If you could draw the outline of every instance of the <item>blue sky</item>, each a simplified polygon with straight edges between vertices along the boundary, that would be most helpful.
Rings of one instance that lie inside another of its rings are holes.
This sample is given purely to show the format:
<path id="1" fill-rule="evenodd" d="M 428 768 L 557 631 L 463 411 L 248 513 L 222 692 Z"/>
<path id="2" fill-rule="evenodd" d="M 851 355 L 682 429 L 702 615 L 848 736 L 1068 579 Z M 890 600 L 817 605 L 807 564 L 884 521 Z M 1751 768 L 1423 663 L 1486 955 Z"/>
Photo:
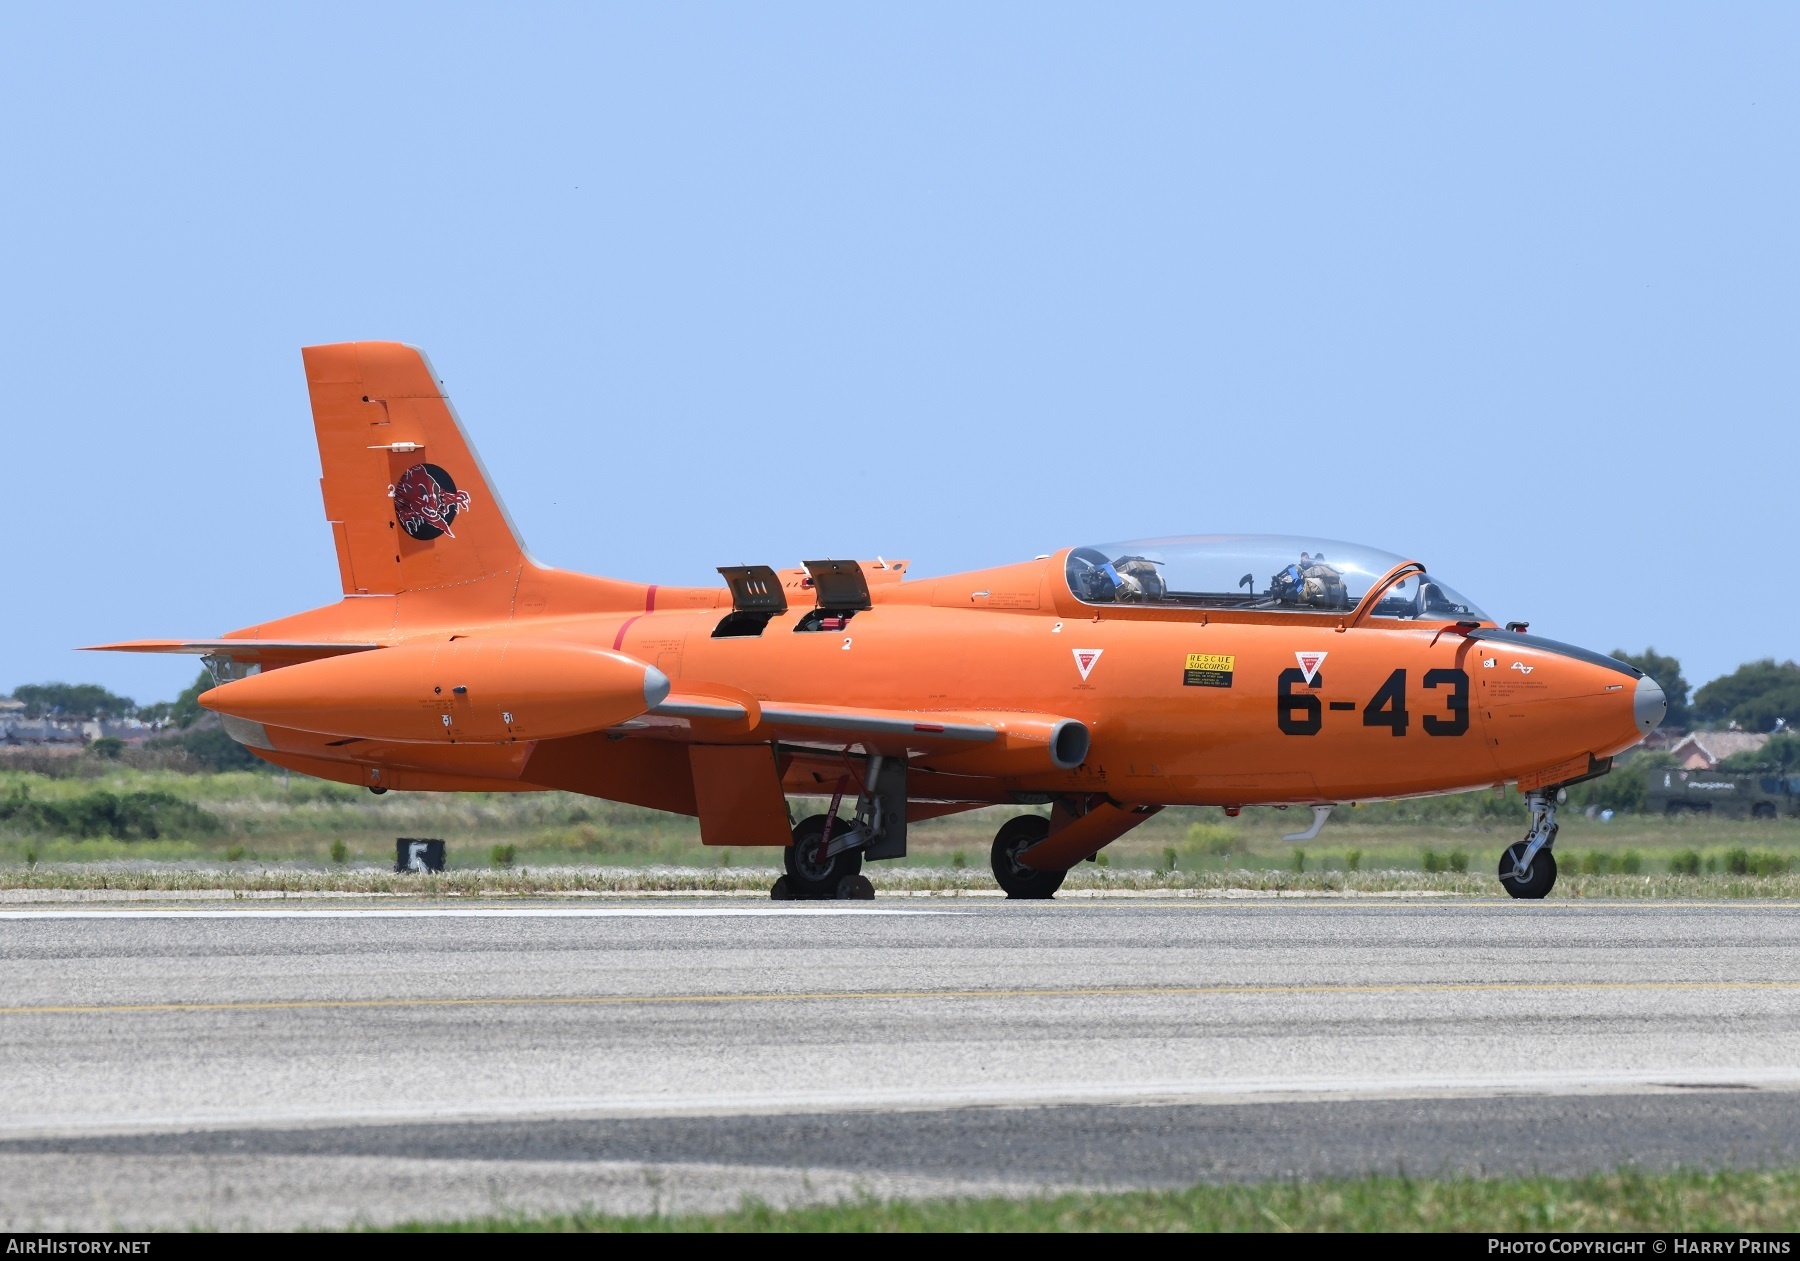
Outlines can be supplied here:
<path id="1" fill-rule="evenodd" d="M 1417 556 L 1499 618 L 1596 648 L 1658 646 L 1699 682 L 1756 656 L 1794 657 L 1800 586 L 1790 575 L 1800 292 L 1800 6 L 937 4 L 14 7 L 0 8 L 1 462 L 7 505 L 0 681 L 95 680 L 144 700 L 170 697 L 192 677 L 192 660 L 72 655 L 74 646 L 118 637 L 217 633 L 337 597 L 298 347 L 313 342 L 392 337 L 430 352 L 529 545 L 545 563 L 664 583 L 708 582 L 716 565 L 838 555 L 912 557 L 921 576 L 1008 561 L 1082 542 L 1195 532 L 1314 532 Z"/>

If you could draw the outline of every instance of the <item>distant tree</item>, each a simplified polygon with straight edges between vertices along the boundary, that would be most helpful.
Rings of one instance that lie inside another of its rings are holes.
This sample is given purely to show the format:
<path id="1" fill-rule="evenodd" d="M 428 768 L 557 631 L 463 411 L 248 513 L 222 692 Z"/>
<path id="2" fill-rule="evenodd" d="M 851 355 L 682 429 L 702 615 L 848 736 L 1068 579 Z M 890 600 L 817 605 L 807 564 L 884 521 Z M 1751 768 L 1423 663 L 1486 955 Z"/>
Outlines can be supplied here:
<path id="1" fill-rule="evenodd" d="M 0 820 L 11 830 L 40 835 L 89 837 L 108 836 L 121 840 L 154 839 L 165 836 L 195 836 L 219 831 L 219 818 L 190 802 L 161 791 L 116 793 L 98 790 L 77 797 L 52 800 L 37 800 L 24 791 L 16 790 L 0 800 Z"/>
<path id="2" fill-rule="evenodd" d="M 192 685 L 181 693 L 170 708 L 168 716 L 179 727 L 186 728 L 191 726 L 208 712 L 198 706 L 198 697 L 215 686 L 210 673 L 203 668 Z"/>
<path id="3" fill-rule="evenodd" d="M 1784 732 L 1773 737 L 1762 749 L 1739 751 L 1720 761 L 1719 769 L 1739 773 L 1774 768 L 1786 775 L 1800 767 L 1800 736 Z"/>
<path id="4" fill-rule="evenodd" d="M 50 715 L 78 718 L 122 718 L 134 714 L 137 707 L 130 698 L 117 695 L 97 685 L 54 683 L 21 685 L 14 690 L 14 698 L 24 703 L 26 716 L 34 718 Z"/>
<path id="5" fill-rule="evenodd" d="M 1612 656 L 1643 671 L 1662 689 L 1668 700 L 1668 711 L 1664 721 L 1665 726 L 1685 729 L 1691 725 L 1693 717 L 1689 702 L 1689 683 L 1682 675 L 1679 659 L 1658 653 L 1653 647 L 1648 647 L 1639 655 L 1616 649 Z"/>
<path id="6" fill-rule="evenodd" d="M 194 727 L 176 734 L 162 736 L 148 742 L 146 747 L 155 750 L 185 750 L 200 768 L 210 771 L 225 771 L 250 769 L 269 770 L 270 766 L 234 740 L 219 726 Z"/>
<path id="7" fill-rule="evenodd" d="M 1736 723 L 1746 730 L 1773 731 L 1781 718 L 1800 727 L 1800 664 L 1790 661 L 1779 663 L 1771 658 L 1744 664 L 1732 673 L 1713 680 L 1698 689 L 1694 697 L 1694 712 L 1700 719 L 1717 724 Z"/>
<path id="8" fill-rule="evenodd" d="M 1673 756 L 1664 751 L 1639 748 L 1617 759 L 1610 773 L 1571 788 L 1569 800 L 1572 806 L 1583 810 L 1591 806 L 1618 811 L 1641 811 L 1645 809 L 1647 798 L 1647 786 L 1654 773 L 1678 765 Z"/>

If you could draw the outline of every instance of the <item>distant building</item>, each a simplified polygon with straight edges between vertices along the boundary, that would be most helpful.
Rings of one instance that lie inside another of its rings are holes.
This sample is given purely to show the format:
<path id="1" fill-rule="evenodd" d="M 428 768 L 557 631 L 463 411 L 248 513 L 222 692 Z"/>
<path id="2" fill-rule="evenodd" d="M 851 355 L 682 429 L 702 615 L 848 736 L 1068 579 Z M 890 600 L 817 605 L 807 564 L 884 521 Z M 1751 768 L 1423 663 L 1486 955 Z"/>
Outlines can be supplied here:
<path id="1" fill-rule="evenodd" d="M 113 719 L 86 719 L 58 716 L 29 719 L 22 716 L 24 706 L 17 702 L 0 701 L 0 746 L 33 747 L 82 746 L 104 736 L 116 737 L 131 745 L 156 735 L 162 728 L 160 724 L 150 724 L 135 718 Z"/>
<path id="2" fill-rule="evenodd" d="M 57 745 L 81 745 L 85 743 L 80 724 L 64 724 L 47 718 L 31 719 L 16 717 L 0 717 L 0 744 L 40 746 Z"/>
<path id="3" fill-rule="evenodd" d="M 1724 759 L 1737 753 L 1762 749 L 1771 738 L 1769 734 L 1738 731 L 1699 731 L 1686 734 L 1668 748 L 1682 768 L 1693 770 L 1713 770 Z"/>

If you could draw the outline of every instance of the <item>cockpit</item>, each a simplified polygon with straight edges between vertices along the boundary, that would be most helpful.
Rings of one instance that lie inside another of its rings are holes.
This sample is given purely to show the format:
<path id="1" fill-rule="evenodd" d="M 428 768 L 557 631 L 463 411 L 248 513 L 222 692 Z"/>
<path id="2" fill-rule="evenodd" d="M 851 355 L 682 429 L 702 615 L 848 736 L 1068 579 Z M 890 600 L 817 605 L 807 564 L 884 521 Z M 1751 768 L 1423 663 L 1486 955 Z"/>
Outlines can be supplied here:
<path id="1" fill-rule="evenodd" d="M 1329 612 L 1353 610 L 1379 581 L 1404 562 L 1403 557 L 1352 544 L 1308 537 L 1223 535 L 1158 539 L 1073 548 L 1068 557 L 1065 574 L 1072 594 L 1084 603 L 1277 612 Z M 1399 619 L 1490 621 L 1487 615 L 1448 585 L 1430 574 L 1415 572 L 1384 590 L 1368 616 Z"/>

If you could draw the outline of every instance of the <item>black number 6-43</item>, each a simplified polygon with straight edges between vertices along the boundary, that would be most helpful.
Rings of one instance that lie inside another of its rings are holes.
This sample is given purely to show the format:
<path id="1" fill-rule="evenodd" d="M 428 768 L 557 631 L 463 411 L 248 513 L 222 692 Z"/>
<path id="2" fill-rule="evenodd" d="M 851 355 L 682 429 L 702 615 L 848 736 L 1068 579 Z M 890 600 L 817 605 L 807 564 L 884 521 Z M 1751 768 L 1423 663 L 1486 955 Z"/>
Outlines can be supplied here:
<path id="1" fill-rule="evenodd" d="M 1447 684 L 1452 689 L 1445 699 L 1447 718 L 1429 714 L 1422 720 L 1425 731 L 1432 736 L 1460 736 L 1467 732 L 1469 725 L 1469 678 L 1464 670 L 1456 668 L 1440 668 L 1427 671 L 1422 682 L 1425 688 L 1434 689 Z"/>
<path id="2" fill-rule="evenodd" d="M 1278 676 L 1277 701 L 1278 728 L 1285 734 L 1295 736 L 1310 736 L 1318 734 L 1322 726 L 1323 716 L 1320 698 L 1307 692 L 1296 692 L 1296 687 L 1305 687 L 1315 691 L 1322 688 L 1324 681 L 1322 673 L 1315 673 L 1310 682 L 1299 668 L 1289 667 Z"/>

